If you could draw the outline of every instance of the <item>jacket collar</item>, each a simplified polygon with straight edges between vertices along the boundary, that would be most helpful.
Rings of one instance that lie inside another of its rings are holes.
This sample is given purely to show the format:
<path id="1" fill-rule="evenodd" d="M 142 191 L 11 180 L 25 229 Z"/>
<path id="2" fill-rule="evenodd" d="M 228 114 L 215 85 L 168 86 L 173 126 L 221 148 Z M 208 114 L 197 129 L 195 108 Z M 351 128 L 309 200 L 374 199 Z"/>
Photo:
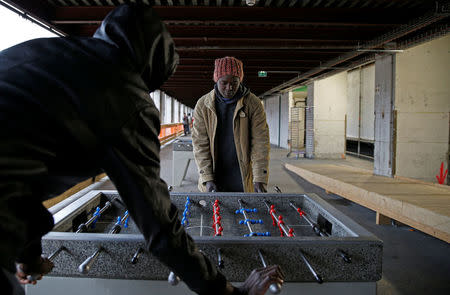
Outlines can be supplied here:
<path id="1" fill-rule="evenodd" d="M 206 98 L 205 101 L 205 106 L 215 112 L 215 102 L 214 104 L 215 98 L 215 90 L 213 89 L 208 93 Z M 249 91 L 248 93 L 238 100 L 236 106 L 236 111 L 244 107 L 244 101 L 246 98 L 250 93 Z"/>

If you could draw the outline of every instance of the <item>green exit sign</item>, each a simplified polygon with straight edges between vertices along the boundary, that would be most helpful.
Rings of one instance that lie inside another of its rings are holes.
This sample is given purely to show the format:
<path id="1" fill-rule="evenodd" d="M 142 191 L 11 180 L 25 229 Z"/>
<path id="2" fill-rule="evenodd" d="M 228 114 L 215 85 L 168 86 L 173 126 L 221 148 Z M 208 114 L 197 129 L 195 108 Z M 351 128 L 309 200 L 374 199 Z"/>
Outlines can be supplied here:
<path id="1" fill-rule="evenodd" d="M 258 71 L 258 77 L 267 77 L 267 72 L 265 71 Z"/>

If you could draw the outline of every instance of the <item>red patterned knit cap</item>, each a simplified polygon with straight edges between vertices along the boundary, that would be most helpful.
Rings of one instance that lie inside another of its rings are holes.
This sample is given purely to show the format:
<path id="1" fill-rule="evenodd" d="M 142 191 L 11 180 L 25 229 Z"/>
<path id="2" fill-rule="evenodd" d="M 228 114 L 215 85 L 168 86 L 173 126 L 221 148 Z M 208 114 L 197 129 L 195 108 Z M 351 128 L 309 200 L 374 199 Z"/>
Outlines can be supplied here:
<path id="1" fill-rule="evenodd" d="M 221 58 L 215 60 L 214 81 L 215 82 L 216 82 L 222 77 L 226 75 L 232 75 L 238 77 L 239 77 L 241 83 L 244 75 L 243 70 L 243 65 L 241 61 L 233 57 L 227 57 L 229 56 Z"/>

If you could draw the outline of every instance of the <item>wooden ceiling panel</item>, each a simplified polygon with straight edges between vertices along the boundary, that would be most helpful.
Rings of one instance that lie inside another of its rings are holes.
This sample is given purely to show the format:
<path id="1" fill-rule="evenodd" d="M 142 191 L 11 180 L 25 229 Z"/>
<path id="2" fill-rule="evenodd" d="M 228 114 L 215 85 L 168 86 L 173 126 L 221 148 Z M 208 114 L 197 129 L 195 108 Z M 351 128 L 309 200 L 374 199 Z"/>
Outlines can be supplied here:
<path id="1" fill-rule="evenodd" d="M 430 31 L 437 33 L 448 31 L 448 1 L 421 1 L 417 0 L 401 1 L 374 0 L 322 1 L 261 0 L 253 7 L 248 7 L 241 1 L 216 1 L 151 0 L 137 2 L 146 2 L 152 4 L 167 26 L 175 42 L 180 58 L 176 73 L 163 85 L 162 89 L 186 105 L 193 108 L 198 98 L 212 89 L 213 83 L 214 59 L 225 56 L 233 56 L 242 60 L 244 64 L 244 82 L 256 95 L 266 95 L 304 83 L 318 76 L 356 64 L 373 57 L 357 49 L 372 49 L 397 48 L 399 44 L 408 44 L 424 35 L 428 37 Z M 102 20 L 114 7 L 108 5 L 131 1 L 75 0 L 65 1 L 51 0 L 4 0 L 18 8 L 69 35 L 78 36 L 92 36 Z M 268 78 L 258 78 L 257 71 L 268 71 Z"/>

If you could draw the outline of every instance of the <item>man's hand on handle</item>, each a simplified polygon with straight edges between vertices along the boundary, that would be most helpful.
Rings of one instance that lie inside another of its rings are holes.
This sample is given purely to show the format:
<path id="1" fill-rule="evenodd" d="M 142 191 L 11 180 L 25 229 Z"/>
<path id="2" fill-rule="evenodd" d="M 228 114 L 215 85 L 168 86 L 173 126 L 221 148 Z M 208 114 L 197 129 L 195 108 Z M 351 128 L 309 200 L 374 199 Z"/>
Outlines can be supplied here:
<path id="1" fill-rule="evenodd" d="M 282 285 L 284 281 L 284 275 L 280 267 L 276 265 L 272 265 L 265 268 L 254 269 L 244 283 L 239 287 L 233 287 L 229 283 L 224 295 L 264 295 L 272 284 L 278 284 Z"/>
<path id="2" fill-rule="evenodd" d="M 48 273 L 53 269 L 54 265 L 47 257 L 41 257 L 41 256 L 34 261 L 30 263 L 21 263 L 17 264 L 16 271 L 16 276 L 21 284 L 36 284 L 38 279 L 39 281 L 43 276 Z"/>
<path id="3" fill-rule="evenodd" d="M 206 188 L 207 192 L 217 192 L 218 190 L 216 184 L 212 181 L 207 181 L 205 185 L 206 185 Z"/>
<path id="4" fill-rule="evenodd" d="M 250 275 L 239 289 L 243 294 L 254 295 L 261 295 L 265 294 L 271 284 L 283 284 L 284 280 L 284 275 L 280 267 L 276 265 L 272 265 L 265 268 L 254 269 Z"/>
<path id="5" fill-rule="evenodd" d="M 254 182 L 254 192 L 259 193 L 266 193 L 267 191 L 265 187 L 265 184 L 262 182 Z"/>

